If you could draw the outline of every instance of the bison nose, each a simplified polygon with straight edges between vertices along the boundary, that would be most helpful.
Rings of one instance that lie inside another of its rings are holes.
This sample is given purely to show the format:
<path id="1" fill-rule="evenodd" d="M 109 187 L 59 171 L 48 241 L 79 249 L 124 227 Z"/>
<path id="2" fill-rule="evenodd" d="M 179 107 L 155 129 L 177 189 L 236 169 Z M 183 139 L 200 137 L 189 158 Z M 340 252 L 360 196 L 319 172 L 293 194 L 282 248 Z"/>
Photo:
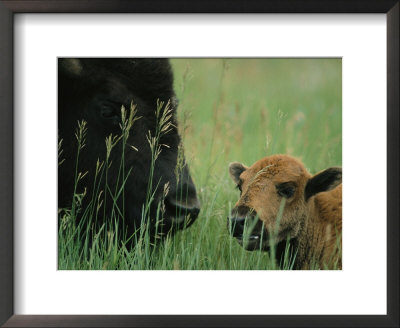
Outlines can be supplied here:
<path id="1" fill-rule="evenodd" d="M 195 207 L 188 210 L 188 211 L 192 219 L 198 218 L 196 217 L 199 215 L 200 209 L 199 207 Z"/>
<path id="2" fill-rule="evenodd" d="M 176 218 L 184 218 L 190 215 L 190 220 L 189 224 L 193 223 L 198 216 L 200 211 L 200 203 L 196 195 L 196 191 L 194 187 L 188 184 L 185 184 L 173 192 L 170 192 L 165 200 L 165 204 L 169 214 Z"/>
<path id="3" fill-rule="evenodd" d="M 244 232 L 245 224 L 245 217 L 228 217 L 228 228 L 230 232 L 233 237 L 242 237 Z"/>

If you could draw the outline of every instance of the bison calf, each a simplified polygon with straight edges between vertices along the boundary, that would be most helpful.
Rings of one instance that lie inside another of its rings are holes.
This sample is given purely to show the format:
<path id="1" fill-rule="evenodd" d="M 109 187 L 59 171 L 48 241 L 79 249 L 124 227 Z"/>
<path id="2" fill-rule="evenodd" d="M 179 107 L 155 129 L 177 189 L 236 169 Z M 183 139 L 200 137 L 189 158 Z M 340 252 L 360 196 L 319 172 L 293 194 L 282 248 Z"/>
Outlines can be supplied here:
<path id="1" fill-rule="evenodd" d="M 231 163 L 229 167 L 230 175 L 240 191 L 240 198 L 232 210 L 228 221 L 232 235 L 248 250 L 268 250 L 273 242 L 275 246 L 278 261 L 283 254 L 288 239 L 295 252 L 294 269 L 310 269 L 316 266 L 320 268 L 341 268 L 342 195 L 342 168 L 329 168 L 312 176 L 305 168 L 303 164 L 294 158 L 286 155 L 273 155 L 259 160 L 250 167 L 237 163 Z"/>

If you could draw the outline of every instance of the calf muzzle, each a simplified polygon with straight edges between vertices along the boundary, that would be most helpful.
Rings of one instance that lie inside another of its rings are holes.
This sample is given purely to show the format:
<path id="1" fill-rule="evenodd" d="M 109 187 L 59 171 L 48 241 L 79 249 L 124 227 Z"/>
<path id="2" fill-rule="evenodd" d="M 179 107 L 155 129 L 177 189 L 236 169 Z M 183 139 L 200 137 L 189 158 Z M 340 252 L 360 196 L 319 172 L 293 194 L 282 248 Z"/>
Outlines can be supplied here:
<path id="1" fill-rule="evenodd" d="M 228 217 L 227 224 L 228 222 L 228 228 L 232 236 L 236 238 L 241 238 L 243 235 L 245 227 L 246 218 L 244 217 Z"/>

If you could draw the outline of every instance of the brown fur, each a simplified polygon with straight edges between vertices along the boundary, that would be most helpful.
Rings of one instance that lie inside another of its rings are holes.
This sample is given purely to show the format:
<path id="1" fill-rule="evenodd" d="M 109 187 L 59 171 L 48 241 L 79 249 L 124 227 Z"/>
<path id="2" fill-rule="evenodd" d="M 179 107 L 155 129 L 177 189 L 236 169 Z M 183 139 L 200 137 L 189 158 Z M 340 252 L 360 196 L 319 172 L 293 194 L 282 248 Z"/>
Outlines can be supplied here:
<path id="1" fill-rule="evenodd" d="M 285 242 L 288 235 L 297 247 L 297 252 L 295 263 L 295 269 L 312 269 L 316 263 L 321 269 L 341 268 L 342 198 L 341 168 L 333 168 L 325 170 L 313 176 L 307 171 L 302 163 L 295 158 L 285 155 L 273 155 L 259 160 L 249 168 L 239 163 L 231 163 L 229 170 L 232 178 L 242 191 L 240 198 L 232 211 L 232 216 L 246 216 L 254 214 L 261 220 L 268 234 L 275 230 L 275 243 Z M 282 184 L 292 186 L 293 193 L 289 197 L 283 196 L 278 191 Z M 285 205 L 278 229 L 276 224 L 279 208 L 283 198 L 285 201 Z M 262 248 L 268 248 L 270 240 L 267 238 L 262 241 Z"/>

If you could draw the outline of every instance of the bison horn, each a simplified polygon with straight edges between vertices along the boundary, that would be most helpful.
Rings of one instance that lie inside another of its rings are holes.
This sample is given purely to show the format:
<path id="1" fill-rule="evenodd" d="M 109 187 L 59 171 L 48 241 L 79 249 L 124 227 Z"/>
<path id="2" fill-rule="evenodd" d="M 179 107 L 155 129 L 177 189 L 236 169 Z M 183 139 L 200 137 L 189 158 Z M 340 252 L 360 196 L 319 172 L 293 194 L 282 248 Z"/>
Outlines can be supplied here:
<path id="1" fill-rule="evenodd" d="M 82 64 L 80 60 L 75 58 L 63 58 L 65 59 L 60 59 L 60 61 L 59 65 L 60 69 L 69 75 L 74 76 L 79 76 L 82 72 L 83 68 Z"/>

